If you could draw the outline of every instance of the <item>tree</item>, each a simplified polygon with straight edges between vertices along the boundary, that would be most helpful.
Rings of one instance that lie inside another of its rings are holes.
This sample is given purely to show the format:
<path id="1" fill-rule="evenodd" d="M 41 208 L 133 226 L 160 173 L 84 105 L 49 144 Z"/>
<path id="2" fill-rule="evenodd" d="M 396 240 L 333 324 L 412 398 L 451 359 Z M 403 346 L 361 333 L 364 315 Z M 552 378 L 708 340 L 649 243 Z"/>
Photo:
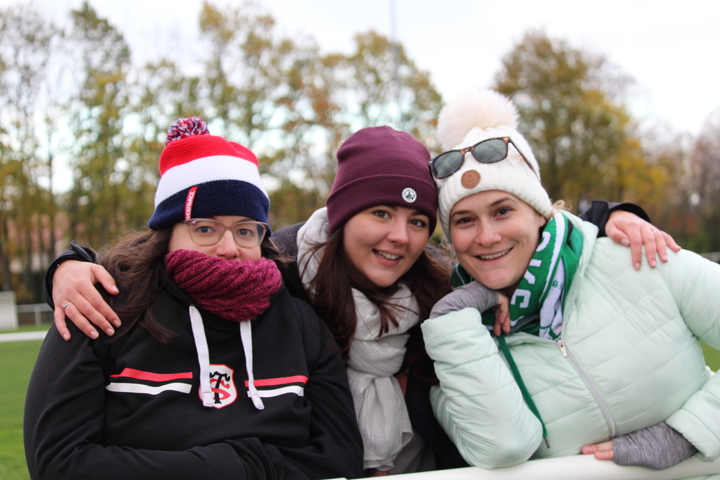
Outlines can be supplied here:
<path id="1" fill-rule="evenodd" d="M 85 1 L 80 9 L 71 11 L 73 26 L 68 38 L 77 57 L 77 83 L 80 87 L 70 107 L 73 117 L 74 148 L 70 153 L 74 167 L 75 177 L 69 200 L 71 229 L 73 237 L 93 245 L 103 245 L 108 239 L 110 234 L 127 229 L 126 216 L 129 202 L 135 202 L 136 194 L 126 186 L 131 170 L 124 155 L 124 122 L 128 107 L 127 72 L 130 66 L 130 50 L 123 37 L 107 20 L 99 17 L 94 9 Z"/>
<path id="2" fill-rule="evenodd" d="M 720 109 L 706 120 L 701 133 L 694 145 L 691 158 L 693 186 L 693 204 L 695 205 L 698 218 L 698 235 L 694 238 L 692 247 L 698 251 L 720 251 L 720 189 Z"/>
<path id="3" fill-rule="evenodd" d="M 128 192 L 135 196 L 123 204 L 125 221 L 125 228 L 138 228 L 144 226 L 154 211 L 154 195 L 159 175 L 158 160 L 163 149 L 168 128 L 180 118 L 195 116 L 206 118 L 199 89 L 200 77 L 186 75 L 175 62 L 165 59 L 160 59 L 134 71 L 127 83 L 129 103 L 123 121 L 137 126 L 123 131 L 123 183 Z"/>
<path id="4" fill-rule="evenodd" d="M 354 53 L 346 57 L 339 69 L 339 77 L 345 81 L 345 95 L 348 108 L 345 112 L 345 121 L 351 124 L 354 130 L 367 126 L 390 125 L 397 129 L 406 131 L 425 141 L 429 141 L 432 136 L 439 111 L 442 106 L 441 97 L 431 82 L 428 72 L 420 70 L 407 55 L 402 45 L 394 44 L 387 38 L 373 31 L 369 31 L 355 36 L 356 49 Z"/>
<path id="5" fill-rule="evenodd" d="M 218 8 L 204 1 L 200 18 L 201 36 L 209 45 L 205 70 L 206 74 L 201 86 L 207 95 L 208 114 L 211 130 L 214 134 L 224 135 L 249 147 L 260 156 L 261 173 L 271 176 L 270 182 L 275 188 L 288 189 L 296 201 L 297 188 L 316 191 L 315 178 L 324 177 L 322 169 L 314 169 L 315 175 L 307 176 L 302 173 L 307 166 L 314 163 L 317 138 L 322 136 L 322 116 L 315 107 L 322 104 L 323 88 L 316 88 L 318 53 L 317 47 L 310 41 L 297 41 L 277 35 L 274 18 L 264 13 L 254 2 L 245 1 L 240 9 Z M 273 211 L 282 225 L 292 221 L 297 210 L 286 207 L 282 192 L 274 196 Z"/>
<path id="6" fill-rule="evenodd" d="M 544 183 L 551 198 L 569 200 L 578 206 L 609 193 L 614 182 L 605 182 L 611 164 L 621 169 L 623 149 L 633 146 L 630 137 L 630 116 L 622 104 L 614 100 L 622 95 L 623 78 L 609 74 L 609 66 L 604 58 L 571 47 L 565 41 L 550 39 L 542 32 L 528 32 L 503 60 L 503 68 L 496 77 L 496 89 L 514 100 L 520 114 L 520 127 L 535 146 L 534 151 L 542 170 Z"/>
<path id="7" fill-rule="evenodd" d="M 430 141 L 441 102 L 440 96 L 429 80 L 429 74 L 418 69 L 406 55 L 401 45 L 394 45 L 386 38 L 372 31 L 355 36 L 356 50 L 350 55 L 332 53 L 321 56 L 315 41 L 300 37 L 286 38 L 276 34 L 274 19 L 261 11 L 255 3 L 245 2 L 240 9 L 219 8 L 204 2 L 200 22 L 203 39 L 210 44 L 205 68 L 211 129 L 219 125 L 220 131 L 248 146 L 260 155 L 261 171 L 269 177 L 272 188 L 273 213 L 279 226 L 303 220 L 323 202 L 329 191 L 335 172 L 334 154 L 342 141 L 359 128 L 385 124 L 408 131 L 423 141 Z"/>
<path id="8" fill-rule="evenodd" d="M 40 154 L 40 128 L 43 106 L 42 89 L 47 79 L 49 62 L 59 31 L 32 6 L 16 5 L 0 11 L 0 103 L 3 113 L 0 118 L 0 267 L 3 290 L 11 290 L 12 284 L 10 266 L 12 256 L 21 267 L 20 284 L 15 286 L 20 300 L 26 300 L 32 295 L 39 295 L 41 284 L 38 265 L 49 261 L 53 245 L 53 221 L 56 210 L 51 181 L 52 155 L 44 159 Z"/>

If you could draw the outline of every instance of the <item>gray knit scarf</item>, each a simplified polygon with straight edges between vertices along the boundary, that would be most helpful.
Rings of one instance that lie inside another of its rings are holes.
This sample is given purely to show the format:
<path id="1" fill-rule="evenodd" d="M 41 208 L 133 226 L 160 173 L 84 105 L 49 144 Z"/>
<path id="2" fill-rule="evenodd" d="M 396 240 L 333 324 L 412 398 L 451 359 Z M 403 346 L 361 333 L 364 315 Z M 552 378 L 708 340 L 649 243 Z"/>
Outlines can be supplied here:
<path id="1" fill-rule="evenodd" d="M 349 350 L 347 373 L 364 447 L 364 467 L 385 470 L 392 468 L 394 459 L 411 439 L 413 434 L 402 390 L 394 375 L 399 371 L 405 354 L 408 330 L 419 322 L 417 301 L 405 285 L 401 285 L 397 293 L 389 299 L 389 303 L 396 306 L 397 328 L 391 325 L 389 331 L 378 338 L 381 323 L 378 309 L 360 292 L 353 288 L 353 296 L 358 320 L 354 338 Z M 304 286 L 313 295 L 317 294 L 310 287 L 310 283 L 315 276 L 323 250 L 318 250 L 316 254 L 310 255 L 313 246 L 326 241 L 328 228 L 326 207 L 316 211 L 298 232 L 297 240 L 298 250 L 298 262 Z"/>

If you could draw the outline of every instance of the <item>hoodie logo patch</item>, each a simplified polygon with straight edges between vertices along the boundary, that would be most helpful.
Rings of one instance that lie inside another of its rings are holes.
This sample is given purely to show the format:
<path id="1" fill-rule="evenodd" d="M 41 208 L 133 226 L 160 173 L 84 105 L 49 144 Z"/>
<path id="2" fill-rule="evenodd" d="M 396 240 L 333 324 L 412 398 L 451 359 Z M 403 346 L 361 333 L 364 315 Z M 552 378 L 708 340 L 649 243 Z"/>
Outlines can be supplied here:
<path id="1" fill-rule="evenodd" d="M 222 364 L 218 365 L 210 364 L 210 384 L 213 395 L 214 403 L 213 407 L 218 409 L 223 408 L 235 402 L 237 398 L 237 391 L 234 379 L 234 369 Z M 198 388 L 198 395 L 202 402 L 202 399 L 200 388 Z"/>
<path id="2" fill-rule="evenodd" d="M 416 191 L 412 188 L 408 187 L 403 190 L 401 195 L 404 200 L 408 203 L 414 203 L 417 199 L 417 195 Z"/>

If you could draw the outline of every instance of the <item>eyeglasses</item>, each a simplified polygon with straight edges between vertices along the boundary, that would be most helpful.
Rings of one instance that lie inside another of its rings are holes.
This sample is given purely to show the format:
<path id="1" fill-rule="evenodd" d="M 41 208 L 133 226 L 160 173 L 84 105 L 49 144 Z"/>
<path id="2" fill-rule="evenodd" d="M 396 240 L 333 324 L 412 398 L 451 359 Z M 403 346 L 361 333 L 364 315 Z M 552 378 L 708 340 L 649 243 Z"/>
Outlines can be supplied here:
<path id="1" fill-rule="evenodd" d="M 220 241 L 227 230 L 231 231 L 236 244 L 240 247 L 245 248 L 251 248 L 256 247 L 261 244 L 268 229 L 268 225 L 264 223 L 255 221 L 242 221 L 228 226 L 214 219 L 200 218 L 198 219 L 190 219 L 183 222 L 188 228 L 190 237 L 194 243 L 204 246 L 211 246 L 216 244 Z"/>
<path id="2" fill-rule="evenodd" d="M 433 175 L 436 179 L 443 179 L 448 177 L 457 172 L 462 167 L 466 153 L 470 152 L 477 161 L 481 163 L 488 164 L 499 162 L 507 158 L 509 147 L 509 143 L 513 145 L 531 170 L 537 177 L 537 173 L 527 159 L 508 136 L 499 138 L 492 138 L 483 140 L 472 146 L 459 150 L 451 150 L 443 153 L 433 158 L 429 163 L 430 168 Z"/>

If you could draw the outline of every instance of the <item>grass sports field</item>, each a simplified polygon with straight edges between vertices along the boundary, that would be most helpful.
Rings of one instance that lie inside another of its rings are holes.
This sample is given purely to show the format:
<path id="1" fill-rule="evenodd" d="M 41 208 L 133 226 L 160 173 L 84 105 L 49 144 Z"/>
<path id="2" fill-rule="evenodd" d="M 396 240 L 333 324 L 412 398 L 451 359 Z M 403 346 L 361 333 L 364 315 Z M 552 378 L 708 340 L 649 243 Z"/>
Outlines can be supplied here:
<path id="1" fill-rule="evenodd" d="M 29 378 L 42 341 L 23 341 L 22 342 L 0 343 L 0 478 L 4 480 L 25 480 L 29 479 L 26 466 L 22 437 L 22 416 L 25 394 Z"/>
<path id="2" fill-rule="evenodd" d="M 42 341 L 23 341 L 11 343 L 0 343 L 0 479 L 7 480 L 28 480 L 29 476 L 26 469 L 22 437 L 22 415 L 25 393 L 34 362 Z M 715 371 L 720 370 L 720 351 L 704 346 L 707 363 Z"/>

